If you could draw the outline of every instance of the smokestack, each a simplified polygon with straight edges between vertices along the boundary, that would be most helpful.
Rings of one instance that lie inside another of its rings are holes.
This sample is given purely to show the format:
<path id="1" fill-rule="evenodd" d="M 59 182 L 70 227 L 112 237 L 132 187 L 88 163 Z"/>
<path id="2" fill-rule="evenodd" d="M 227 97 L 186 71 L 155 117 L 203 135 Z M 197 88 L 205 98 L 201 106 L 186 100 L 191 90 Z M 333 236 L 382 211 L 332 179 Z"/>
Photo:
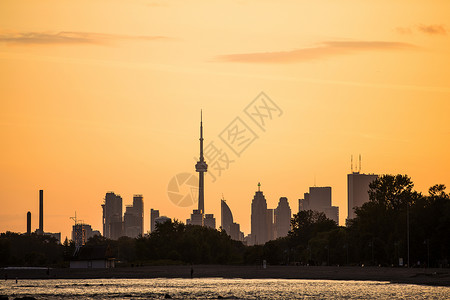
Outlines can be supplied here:
<path id="1" fill-rule="evenodd" d="M 29 210 L 27 213 L 27 233 L 28 235 L 31 234 L 31 213 Z"/>
<path id="2" fill-rule="evenodd" d="M 43 190 L 39 190 L 39 233 L 42 234 L 44 233 L 43 226 Z"/>

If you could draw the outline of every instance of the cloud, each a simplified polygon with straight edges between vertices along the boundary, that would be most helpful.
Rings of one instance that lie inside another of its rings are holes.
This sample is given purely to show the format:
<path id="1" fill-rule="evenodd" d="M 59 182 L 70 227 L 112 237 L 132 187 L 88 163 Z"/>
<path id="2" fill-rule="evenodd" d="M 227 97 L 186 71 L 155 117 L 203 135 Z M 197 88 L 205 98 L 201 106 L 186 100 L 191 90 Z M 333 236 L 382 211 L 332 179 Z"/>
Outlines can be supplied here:
<path id="1" fill-rule="evenodd" d="M 351 54 L 371 51 L 411 49 L 416 47 L 412 44 L 396 42 L 374 41 L 328 41 L 309 48 L 303 48 L 289 51 L 269 52 L 234 54 L 221 55 L 216 57 L 215 61 L 230 62 L 261 63 L 287 63 L 300 62 L 323 59 L 329 57 L 340 55 Z"/>
<path id="2" fill-rule="evenodd" d="M 4 43 L 14 45 L 49 45 L 78 44 L 105 44 L 119 40 L 151 40 L 168 39 L 168 37 L 160 36 L 141 36 L 121 35 L 97 33 L 85 32 L 74 32 L 64 31 L 55 33 L 49 32 L 30 32 L 8 33 L 0 33 L 0 43 Z"/>
<path id="3" fill-rule="evenodd" d="M 446 29 L 443 25 L 425 25 L 421 24 L 417 26 L 417 28 L 420 32 L 431 35 L 445 35 L 447 34 L 447 30 Z"/>

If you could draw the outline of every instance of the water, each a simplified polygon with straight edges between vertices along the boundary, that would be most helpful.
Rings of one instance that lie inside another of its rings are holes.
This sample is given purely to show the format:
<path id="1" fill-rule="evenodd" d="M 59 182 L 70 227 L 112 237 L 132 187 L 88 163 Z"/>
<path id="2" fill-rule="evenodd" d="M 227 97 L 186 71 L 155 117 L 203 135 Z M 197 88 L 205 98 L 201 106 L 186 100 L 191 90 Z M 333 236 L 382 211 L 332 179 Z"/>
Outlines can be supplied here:
<path id="1" fill-rule="evenodd" d="M 305 280 L 287 279 L 229 279 L 213 278 L 191 279 L 97 279 L 75 280 L 64 279 L 46 280 L 21 280 L 16 284 L 14 280 L 0 282 L 0 295 L 7 295 L 13 297 L 32 296 L 39 299 L 163 299 L 167 293 L 174 299 L 217 299 L 222 297 L 228 299 L 450 299 L 450 287 L 439 287 L 402 284 L 392 284 L 388 282 L 360 281 Z"/>

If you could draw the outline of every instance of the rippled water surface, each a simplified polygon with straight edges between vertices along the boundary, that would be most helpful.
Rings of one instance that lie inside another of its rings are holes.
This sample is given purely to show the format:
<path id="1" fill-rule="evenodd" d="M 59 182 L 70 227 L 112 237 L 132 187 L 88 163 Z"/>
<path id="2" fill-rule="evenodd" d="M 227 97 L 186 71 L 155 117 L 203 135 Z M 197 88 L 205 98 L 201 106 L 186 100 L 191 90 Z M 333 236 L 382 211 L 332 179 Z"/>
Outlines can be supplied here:
<path id="1" fill-rule="evenodd" d="M 403 284 L 393 284 L 386 282 L 360 281 L 299 280 L 287 279 L 236 279 L 205 278 L 201 279 L 98 279 L 76 280 L 21 280 L 16 284 L 14 280 L 3 281 L 0 285 L 0 295 L 7 295 L 11 297 L 33 296 L 38 299 L 130 299 L 163 299 L 167 294 L 174 299 L 324 299 L 450 299 L 450 287 L 437 287 Z"/>

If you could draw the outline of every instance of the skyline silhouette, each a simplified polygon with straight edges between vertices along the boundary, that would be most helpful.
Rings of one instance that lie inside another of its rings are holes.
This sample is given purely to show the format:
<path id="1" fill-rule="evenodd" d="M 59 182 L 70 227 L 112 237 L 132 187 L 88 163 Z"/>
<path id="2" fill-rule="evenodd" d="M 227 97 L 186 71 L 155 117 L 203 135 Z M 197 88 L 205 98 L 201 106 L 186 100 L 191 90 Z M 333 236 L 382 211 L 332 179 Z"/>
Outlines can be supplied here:
<path id="1" fill-rule="evenodd" d="M 95 229 L 102 229 L 101 202 L 107 190 L 119 193 L 128 205 L 134 194 L 142 194 L 145 200 L 144 233 L 150 228 L 150 208 L 158 209 L 162 215 L 185 221 L 195 206 L 178 207 L 167 196 L 168 182 L 181 173 L 195 173 L 193 156 L 198 155 L 198 110 L 203 108 L 205 159 L 209 166 L 205 178 L 205 209 L 216 216 L 219 225 L 222 193 L 242 231 L 250 232 L 251 201 L 257 181 L 262 183 L 268 207 L 275 208 L 280 197 L 286 197 L 294 213 L 297 207 L 296 201 L 312 186 L 332 186 L 332 205 L 339 207 L 339 224 L 344 225 L 347 212 L 347 174 L 351 173 L 350 157 L 361 153 L 363 161 L 362 173 L 387 174 L 406 174 L 413 179 L 417 191 L 424 193 L 434 184 L 450 184 L 450 124 L 448 120 L 450 88 L 450 2 L 441 0 L 429 2 L 415 0 L 400 4 L 385 0 L 370 3 L 352 0 L 341 3 L 290 1 L 282 5 L 274 1 L 239 1 L 222 3 L 184 2 L 106 1 L 84 2 L 74 6 L 70 0 L 33 2 L 1 1 L 0 11 L 0 137 L 2 144 L 0 159 L 0 231 L 26 232 L 26 212 L 31 211 L 31 231 L 39 227 L 37 190 L 45 190 L 45 230 L 69 236 L 74 210 Z M 218 165 L 206 158 L 206 149 L 211 143 L 228 156 L 230 166 L 213 181 Z M 227 131 L 245 124 L 249 130 L 244 143 L 232 146 Z M 254 101 L 262 91 L 276 106 L 259 110 L 268 118 L 255 117 Z"/>

